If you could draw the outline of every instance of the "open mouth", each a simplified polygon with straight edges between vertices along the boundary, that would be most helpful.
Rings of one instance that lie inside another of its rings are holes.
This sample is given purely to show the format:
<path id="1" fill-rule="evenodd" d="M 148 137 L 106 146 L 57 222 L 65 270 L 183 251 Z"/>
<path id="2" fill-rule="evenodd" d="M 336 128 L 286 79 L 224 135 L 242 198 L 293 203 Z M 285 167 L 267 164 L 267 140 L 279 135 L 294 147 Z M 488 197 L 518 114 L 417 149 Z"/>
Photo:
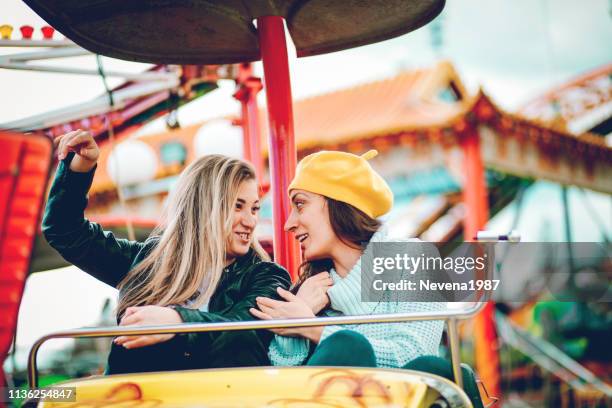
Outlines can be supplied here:
<path id="1" fill-rule="evenodd" d="M 251 233 L 241 232 L 235 232 L 235 233 L 239 238 L 241 240 L 244 242 L 249 242 L 251 237 Z"/>
<path id="2" fill-rule="evenodd" d="M 301 243 L 303 243 L 309 236 L 309 234 L 305 233 L 304 234 L 296 235 L 296 239 Z"/>

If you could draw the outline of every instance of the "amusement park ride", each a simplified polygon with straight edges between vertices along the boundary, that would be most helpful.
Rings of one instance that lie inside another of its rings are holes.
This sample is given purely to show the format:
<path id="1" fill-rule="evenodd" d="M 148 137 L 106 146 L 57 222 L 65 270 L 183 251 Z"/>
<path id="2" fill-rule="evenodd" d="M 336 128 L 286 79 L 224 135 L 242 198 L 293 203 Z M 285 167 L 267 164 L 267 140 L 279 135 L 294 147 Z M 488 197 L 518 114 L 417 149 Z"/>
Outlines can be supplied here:
<path id="1" fill-rule="evenodd" d="M 263 83 L 252 75 L 249 62 L 262 59 L 269 125 L 269 164 L 274 223 L 273 248 L 274 260 L 290 271 L 297 271 L 300 260 L 299 247 L 282 229 L 290 207 L 286 193 L 296 166 L 292 103 L 285 34 L 285 23 L 300 57 L 321 54 L 385 40 L 414 30 L 430 22 L 444 8 L 444 0 L 347 2 L 273 0 L 244 2 L 162 1 L 146 3 L 106 1 L 88 2 L 25 0 L 31 8 L 68 38 L 54 41 L 52 27 L 43 28 L 45 40 L 31 40 L 32 29 L 22 27 L 23 40 L 10 40 L 10 28 L 0 26 L 0 45 L 50 47 L 47 51 L 0 57 L 0 68 L 33 69 L 28 61 L 92 54 L 157 64 L 141 75 L 99 70 L 62 69 L 76 74 L 124 77 L 127 82 L 90 103 L 11 123 L 12 132 L 0 133 L 0 147 L 8 160 L 2 160 L 0 186 L 0 309 L 11 318 L 0 325 L 0 357 L 5 360 L 16 325 L 16 318 L 52 161 L 52 138 L 77 128 L 89 128 L 98 140 L 111 139 L 169 112 L 211 90 L 218 79 L 234 79 L 238 85 L 234 97 L 241 102 L 245 158 L 254 163 L 259 178 L 263 173 L 256 99 Z M 247 368 L 97 377 L 61 384 L 77 387 L 78 402 L 59 406 L 130 404 L 148 406 L 294 406 L 334 404 L 340 406 L 483 407 L 475 379 L 461 374 L 457 325 L 460 319 L 475 318 L 478 342 L 477 370 L 493 395 L 501 395 L 496 373 L 499 363 L 495 347 L 492 303 L 480 302 L 466 309 L 441 313 L 380 315 L 165 326 L 79 329 L 49 334 L 36 342 L 29 356 L 29 386 L 38 387 L 37 351 L 45 341 L 57 338 L 89 338 L 141 334 L 180 333 L 346 324 L 442 320 L 446 322 L 451 360 L 449 367 L 454 383 L 436 373 L 381 369 Z M 463 199 L 467 208 L 464 231 L 465 240 L 514 240 L 515 236 L 501 236 L 478 233 L 489 218 L 484 173 L 477 132 L 463 139 L 466 180 Z M 59 71 L 57 67 L 36 65 L 36 69 L 50 72 Z M 349 387 L 331 388 L 336 381 Z"/>

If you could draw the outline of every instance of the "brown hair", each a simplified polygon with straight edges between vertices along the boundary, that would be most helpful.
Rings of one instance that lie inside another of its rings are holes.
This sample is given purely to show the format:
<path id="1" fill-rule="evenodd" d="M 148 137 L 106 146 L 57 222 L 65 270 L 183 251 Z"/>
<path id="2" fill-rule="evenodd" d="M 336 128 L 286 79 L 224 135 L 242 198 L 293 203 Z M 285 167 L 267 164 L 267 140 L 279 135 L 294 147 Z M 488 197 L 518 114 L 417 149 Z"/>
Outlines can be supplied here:
<path id="1" fill-rule="evenodd" d="M 363 249 L 374 235 L 379 229 L 381 225 L 380 221 L 369 216 L 360 210 L 351 205 L 328 197 L 324 197 L 327 205 L 330 223 L 335 236 L 348 246 L 357 249 Z M 310 277 L 324 271 L 328 271 L 333 267 L 333 263 L 331 259 L 320 259 L 322 260 L 307 261 L 300 265 L 299 279 L 292 288 L 292 292 L 296 293 L 303 282 Z"/>

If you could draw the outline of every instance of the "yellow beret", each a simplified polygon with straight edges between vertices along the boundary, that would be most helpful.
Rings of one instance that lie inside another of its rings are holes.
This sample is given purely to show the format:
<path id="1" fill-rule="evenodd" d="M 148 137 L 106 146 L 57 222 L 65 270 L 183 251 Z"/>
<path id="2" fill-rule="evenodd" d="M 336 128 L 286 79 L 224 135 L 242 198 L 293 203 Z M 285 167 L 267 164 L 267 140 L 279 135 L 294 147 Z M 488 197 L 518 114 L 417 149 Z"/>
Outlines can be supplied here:
<path id="1" fill-rule="evenodd" d="M 334 151 L 321 151 L 307 156 L 300 161 L 297 167 L 295 176 L 288 189 L 299 189 L 319 194 L 351 205 L 373 218 L 386 214 L 391 208 L 393 204 L 393 194 L 387 183 L 369 164 L 368 160 L 374 157 L 379 153 L 375 150 L 371 150 L 360 156 L 349 153 Z"/>

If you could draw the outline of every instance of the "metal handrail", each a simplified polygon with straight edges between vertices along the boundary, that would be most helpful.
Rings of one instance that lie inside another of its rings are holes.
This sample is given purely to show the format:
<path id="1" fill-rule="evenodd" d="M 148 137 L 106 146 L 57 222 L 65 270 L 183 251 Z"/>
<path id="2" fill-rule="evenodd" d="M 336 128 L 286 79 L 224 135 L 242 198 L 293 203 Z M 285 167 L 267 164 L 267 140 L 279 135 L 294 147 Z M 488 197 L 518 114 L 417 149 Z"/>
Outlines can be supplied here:
<path id="1" fill-rule="evenodd" d="M 475 316 L 484 306 L 486 302 L 477 302 L 467 309 L 424 313 L 406 313 L 310 318 L 228 322 L 216 323 L 186 323 L 171 325 L 164 325 L 133 327 L 123 327 L 117 326 L 93 328 L 81 328 L 51 333 L 42 337 L 35 342 L 30 351 L 28 361 L 28 380 L 30 388 L 38 387 L 37 354 L 41 346 L 48 340 L 60 338 L 90 338 L 133 335 L 176 334 L 207 332 L 299 327 L 309 327 L 335 325 L 384 323 L 419 321 L 442 320 L 448 324 L 449 346 L 454 379 L 459 387 L 464 388 L 461 373 L 459 349 L 459 338 L 457 332 L 457 321 Z"/>

